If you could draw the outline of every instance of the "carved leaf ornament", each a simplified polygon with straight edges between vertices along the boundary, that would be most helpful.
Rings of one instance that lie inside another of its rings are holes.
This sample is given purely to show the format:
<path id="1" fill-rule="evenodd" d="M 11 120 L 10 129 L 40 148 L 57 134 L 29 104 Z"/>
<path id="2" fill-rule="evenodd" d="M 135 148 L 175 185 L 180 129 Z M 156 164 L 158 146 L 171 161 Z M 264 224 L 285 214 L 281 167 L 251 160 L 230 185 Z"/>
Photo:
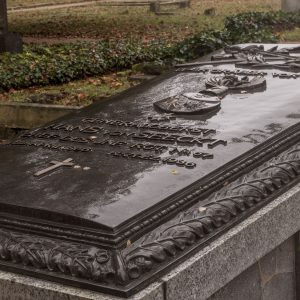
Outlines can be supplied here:
<path id="1" fill-rule="evenodd" d="M 236 220 L 240 216 L 245 213 L 251 213 L 257 206 L 268 202 L 271 196 L 299 178 L 300 172 L 300 146 L 297 145 L 269 161 L 253 171 L 223 188 L 209 199 L 208 204 L 201 206 L 201 202 L 196 206 L 183 213 L 148 235 L 142 241 L 138 240 L 119 251 L 108 250 L 92 246 L 60 241 L 48 238 L 13 232 L 5 229 L 0 229 L 0 260 L 13 264 L 24 266 L 30 270 L 43 270 L 82 279 L 88 280 L 97 284 L 125 286 L 129 283 L 170 263 L 178 256 L 183 254 L 193 247 L 200 246 L 203 240 L 212 237 L 215 233 Z"/>
<path id="2" fill-rule="evenodd" d="M 77 244 L 63 243 L 59 243 L 54 240 L 43 238 L 35 238 L 31 236 L 14 233 L 1 229 L 0 232 L 0 259 L 18 264 L 20 264 L 38 269 L 46 269 L 52 272 L 57 272 L 76 277 L 99 281 L 108 281 L 113 276 L 114 271 L 110 264 L 110 256 L 106 249 L 98 249 L 95 247 L 86 247 Z"/>
<path id="3" fill-rule="evenodd" d="M 127 254 L 125 260 L 129 270 L 129 274 L 131 278 L 137 278 L 146 272 L 152 270 L 155 266 L 164 262 L 168 261 L 188 248 L 232 221 L 241 214 L 251 209 L 265 201 L 274 193 L 293 181 L 300 173 L 300 148 L 296 147 L 265 164 L 260 168 L 238 180 L 215 195 L 210 203 L 200 209 L 195 209 L 188 214 L 183 216 L 178 223 L 164 229 L 159 236 L 154 239 L 145 240 L 141 245 Z"/>

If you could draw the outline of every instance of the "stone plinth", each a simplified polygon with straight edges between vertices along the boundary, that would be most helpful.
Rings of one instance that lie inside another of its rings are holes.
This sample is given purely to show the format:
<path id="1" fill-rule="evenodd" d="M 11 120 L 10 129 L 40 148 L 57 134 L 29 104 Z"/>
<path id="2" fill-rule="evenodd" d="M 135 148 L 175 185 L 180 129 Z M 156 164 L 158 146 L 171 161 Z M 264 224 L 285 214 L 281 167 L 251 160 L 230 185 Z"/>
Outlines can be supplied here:
<path id="1" fill-rule="evenodd" d="M 21 37 L 19 34 L 11 33 L 5 33 L 0 35 L 0 53 L 3 52 L 8 52 L 15 53 L 22 52 L 23 46 Z"/>
<path id="2" fill-rule="evenodd" d="M 65 115 L 72 112 L 76 112 L 81 108 L 79 107 L 71 106 L 54 105 L 31 103 L 0 103 L 0 127 L 19 129 L 30 129 L 36 127 L 41 126 L 46 123 L 56 119 Z"/>
<path id="3" fill-rule="evenodd" d="M 294 12 L 300 10 L 300 0 L 282 0 L 282 10 L 288 12 Z"/>
<path id="4" fill-rule="evenodd" d="M 300 243 L 294 237 L 295 232 L 300 230 L 300 222 L 298 216 L 300 212 L 299 202 L 300 192 L 300 185 L 297 185 L 236 227 L 230 230 L 223 236 L 217 239 L 167 275 L 127 300 L 238 300 L 242 299 L 249 300 L 295 300 L 296 282 L 295 251 Z M 122 300 L 123 298 L 71 287 L 16 274 L 0 271 L 0 300 L 10 300 L 14 299 L 27 300 L 51 299 L 60 300 Z"/>

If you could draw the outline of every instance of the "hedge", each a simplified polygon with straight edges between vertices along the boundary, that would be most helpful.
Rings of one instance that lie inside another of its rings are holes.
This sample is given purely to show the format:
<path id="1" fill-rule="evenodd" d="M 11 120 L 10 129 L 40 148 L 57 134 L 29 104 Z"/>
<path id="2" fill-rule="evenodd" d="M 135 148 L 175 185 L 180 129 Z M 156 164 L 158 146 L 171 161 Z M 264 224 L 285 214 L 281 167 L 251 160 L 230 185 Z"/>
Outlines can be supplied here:
<path id="1" fill-rule="evenodd" d="M 279 30 L 286 30 L 300 25 L 300 13 L 269 12 L 265 13 L 254 12 L 234 15 L 227 18 L 223 30 L 202 32 L 171 46 L 166 40 L 145 45 L 137 41 L 131 41 L 119 43 L 113 42 L 105 42 L 62 44 L 43 46 L 27 45 L 22 54 L 11 54 L 7 53 L 0 55 L 0 89 L 5 90 L 16 89 L 53 84 L 61 84 L 89 76 L 101 74 L 130 67 L 137 63 L 146 61 L 185 60 L 193 59 L 229 44 L 253 42 L 276 42 L 278 38 L 275 33 Z"/>

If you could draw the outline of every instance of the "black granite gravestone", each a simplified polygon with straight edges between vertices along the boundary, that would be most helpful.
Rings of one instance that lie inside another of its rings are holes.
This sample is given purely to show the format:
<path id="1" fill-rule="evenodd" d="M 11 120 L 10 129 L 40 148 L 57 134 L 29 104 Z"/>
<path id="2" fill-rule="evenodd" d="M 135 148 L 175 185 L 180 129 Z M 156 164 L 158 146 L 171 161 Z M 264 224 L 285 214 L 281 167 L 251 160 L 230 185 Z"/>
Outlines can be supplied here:
<path id="1" fill-rule="evenodd" d="M 159 77 L 127 91 L 103 103 L 97 103 L 76 113 L 24 134 L 0 148 L 0 268 L 86 288 L 127 296 L 142 288 L 215 237 L 264 205 L 279 193 L 297 181 L 300 173 L 300 164 L 298 144 L 300 137 L 300 89 L 299 47 L 290 45 L 280 46 L 242 46 L 229 48 L 212 56 L 212 60 L 179 66 L 175 72 Z"/>
<path id="2" fill-rule="evenodd" d="M 11 52 L 15 53 L 17 52 L 21 52 L 23 47 L 22 44 L 22 40 L 19 34 L 12 33 L 8 32 L 7 8 L 6 1 L 7 0 L 0 0 L 0 53 L 3 52 Z"/>

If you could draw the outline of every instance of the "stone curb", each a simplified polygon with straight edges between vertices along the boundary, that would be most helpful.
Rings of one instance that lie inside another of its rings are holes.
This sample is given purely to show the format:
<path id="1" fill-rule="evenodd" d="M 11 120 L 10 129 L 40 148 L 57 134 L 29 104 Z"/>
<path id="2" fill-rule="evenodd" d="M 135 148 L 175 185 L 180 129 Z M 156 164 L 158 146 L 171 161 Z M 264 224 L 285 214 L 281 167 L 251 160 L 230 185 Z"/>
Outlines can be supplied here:
<path id="1" fill-rule="evenodd" d="M 59 105 L 32 104 L 21 103 L 0 103 L 0 127 L 10 128 L 25 129 L 29 129 L 43 125 L 67 114 L 72 112 L 79 111 L 81 107 L 74 106 L 70 107 Z"/>
<path id="2" fill-rule="evenodd" d="M 11 7 L 7 9 L 9 12 L 14 12 L 23 11 L 41 8 L 42 9 L 49 9 L 54 7 L 61 8 L 65 8 L 83 6 L 91 5 L 108 6 L 146 6 L 150 4 L 154 0 L 142 0 L 136 1 L 132 0 L 128 1 L 124 0 L 123 1 L 119 0 L 113 1 L 103 1 L 99 0 L 101 1 L 82 1 L 66 3 L 51 3 L 41 4 L 31 5 L 25 6 Z M 160 0 L 160 5 L 177 4 L 184 2 L 186 1 L 184 0 Z"/>

